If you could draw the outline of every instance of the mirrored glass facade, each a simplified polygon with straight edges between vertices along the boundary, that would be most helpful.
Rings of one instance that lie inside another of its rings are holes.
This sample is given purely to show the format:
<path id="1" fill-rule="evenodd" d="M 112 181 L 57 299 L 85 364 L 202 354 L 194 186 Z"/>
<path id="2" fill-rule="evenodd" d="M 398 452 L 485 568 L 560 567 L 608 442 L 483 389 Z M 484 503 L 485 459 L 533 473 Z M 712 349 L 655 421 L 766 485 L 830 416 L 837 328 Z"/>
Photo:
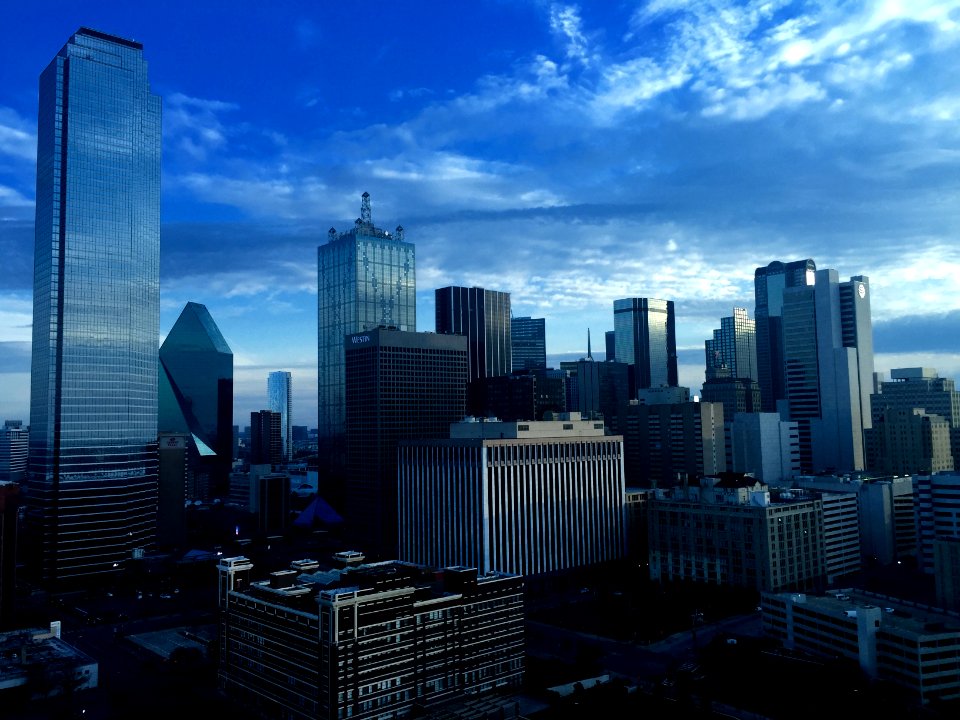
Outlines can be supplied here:
<path id="1" fill-rule="evenodd" d="M 30 509 L 42 536 L 42 573 L 45 580 L 54 581 L 112 572 L 136 549 L 151 545 L 155 530 L 157 467 L 157 344 L 159 332 L 159 280 L 161 103 L 150 90 L 141 44 L 83 28 L 73 35 L 40 77 L 39 96 L 31 417 Z"/>
<path id="2" fill-rule="evenodd" d="M 267 391 L 268 409 L 280 414 L 281 440 L 283 460 L 288 462 L 293 459 L 292 414 L 292 376 L 290 372 L 284 371 L 275 371 L 268 374 Z"/>
<path id="3" fill-rule="evenodd" d="M 318 247 L 318 431 L 320 439 L 342 436 L 344 432 L 344 335 L 384 327 L 392 327 L 411 332 L 416 330 L 415 252 L 413 243 L 404 242 L 402 226 L 392 234 L 374 226 L 371 218 L 369 193 L 363 193 L 361 213 L 353 229 L 339 234 L 331 227 L 327 243 Z"/>
<path id="4" fill-rule="evenodd" d="M 617 360 L 634 366 L 635 388 L 677 387 L 678 375 L 674 307 L 673 301 L 648 298 L 628 298 L 614 301 L 615 353 Z"/>
<path id="5" fill-rule="evenodd" d="M 463 335 L 468 338 L 468 373 L 470 382 L 483 378 L 508 375 L 512 368 L 512 352 L 510 294 L 505 292 L 474 288 L 451 286 L 435 290 L 435 329 L 437 333 Z"/>

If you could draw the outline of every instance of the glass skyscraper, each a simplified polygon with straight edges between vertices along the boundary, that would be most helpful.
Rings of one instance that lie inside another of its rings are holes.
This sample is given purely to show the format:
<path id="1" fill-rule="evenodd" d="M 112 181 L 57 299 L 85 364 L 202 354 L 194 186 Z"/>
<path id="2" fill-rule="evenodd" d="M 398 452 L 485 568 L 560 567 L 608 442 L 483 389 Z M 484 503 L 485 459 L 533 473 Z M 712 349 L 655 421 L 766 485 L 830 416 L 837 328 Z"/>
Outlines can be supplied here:
<path id="1" fill-rule="evenodd" d="M 36 567 L 47 584 L 114 572 L 136 551 L 154 543 L 157 500 L 157 348 L 159 325 L 161 98 L 151 93 L 141 44 L 81 27 L 40 75 L 39 93 L 29 489 L 29 517 L 38 533 Z"/>
<path id="2" fill-rule="evenodd" d="M 384 326 L 407 331 L 416 331 L 415 249 L 413 244 L 403 241 L 403 226 L 398 226 L 394 235 L 375 226 L 372 222 L 370 196 L 365 192 L 362 197 L 361 214 L 353 229 L 339 233 L 332 227 L 328 234 L 328 242 L 318 248 L 318 437 L 327 439 L 343 435 L 345 406 L 344 393 L 344 336 Z"/>
<path id="3" fill-rule="evenodd" d="M 635 389 L 664 387 L 677 387 L 678 375 L 674 305 L 673 301 L 649 298 L 628 298 L 614 301 L 615 353 L 617 361 L 634 366 Z"/>
<path id="4" fill-rule="evenodd" d="M 189 473 L 192 478 L 186 494 L 187 499 L 207 499 L 227 492 L 233 456 L 233 353 L 206 307 L 201 304 L 188 302 L 159 349 L 159 432 L 186 434 L 190 436 Z"/>
<path id="5" fill-rule="evenodd" d="M 470 381 L 509 374 L 512 369 L 512 355 L 510 293 L 476 288 L 451 286 L 435 290 L 435 329 L 437 333 L 463 335 L 468 338 L 468 372 Z"/>
<path id="6" fill-rule="evenodd" d="M 706 379 L 725 378 L 736 378 L 758 380 L 756 356 L 756 338 L 755 321 L 748 318 L 746 309 L 734 307 L 732 316 L 721 318 L 721 328 L 713 330 L 713 338 L 705 341 L 706 369 Z"/>
<path id="7" fill-rule="evenodd" d="M 293 457 L 292 410 L 292 376 L 290 372 L 284 371 L 275 371 L 268 374 L 267 389 L 268 409 L 280 414 L 281 440 L 283 460 L 288 463 Z"/>

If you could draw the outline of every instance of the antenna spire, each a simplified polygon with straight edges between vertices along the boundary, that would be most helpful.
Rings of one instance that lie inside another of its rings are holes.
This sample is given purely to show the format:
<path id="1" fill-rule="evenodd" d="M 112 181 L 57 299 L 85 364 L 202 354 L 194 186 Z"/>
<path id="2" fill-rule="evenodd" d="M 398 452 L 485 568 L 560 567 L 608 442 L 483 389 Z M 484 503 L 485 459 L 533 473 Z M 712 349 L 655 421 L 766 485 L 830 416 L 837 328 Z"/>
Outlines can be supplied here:
<path id="1" fill-rule="evenodd" d="M 361 215 L 360 220 L 367 225 L 372 225 L 372 218 L 370 196 L 368 192 L 364 192 L 362 196 L 361 209 Z"/>

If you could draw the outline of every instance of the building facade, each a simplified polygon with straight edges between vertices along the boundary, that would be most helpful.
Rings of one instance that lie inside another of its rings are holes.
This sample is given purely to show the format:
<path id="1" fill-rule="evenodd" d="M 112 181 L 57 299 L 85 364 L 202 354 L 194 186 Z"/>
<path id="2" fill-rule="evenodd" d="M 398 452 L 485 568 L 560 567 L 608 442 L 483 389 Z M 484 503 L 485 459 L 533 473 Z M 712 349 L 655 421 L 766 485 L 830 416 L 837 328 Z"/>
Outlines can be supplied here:
<path id="1" fill-rule="evenodd" d="M 865 276 L 856 276 L 841 284 L 836 270 L 820 270 L 815 273 L 815 284 L 789 288 L 783 292 L 782 321 L 786 398 L 789 419 L 797 421 L 800 433 L 801 463 L 804 472 L 847 472 L 863 470 L 865 466 L 864 432 L 871 427 L 870 402 L 874 373 L 869 281 Z"/>
<path id="2" fill-rule="evenodd" d="M 764 412 L 774 412 L 778 410 L 778 402 L 786 398 L 782 321 L 783 291 L 788 288 L 814 285 L 816 266 L 812 258 L 788 263 L 776 261 L 755 270 L 755 314 L 757 369 Z"/>
<path id="3" fill-rule="evenodd" d="M 508 375 L 512 370 L 512 328 L 509 293 L 478 288 L 451 286 L 435 290 L 436 333 L 466 336 L 468 340 L 468 372 L 470 383 L 482 378 Z"/>
<path id="4" fill-rule="evenodd" d="M 511 321 L 512 370 L 524 370 L 537 368 L 546 369 L 545 318 L 513 317 Z"/>
<path id="5" fill-rule="evenodd" d="M 361 214 L 352 229 L 339 233 L 333 228 L 329 230 L 327 243 L 318 247 L 318 435 L 322 440 L 343 436 L 345 419 L 343 342 L 345 335 L 383 327 L 393 327 L 405 331 L 416 331 L 415 249 L 413 244 L 405 241 L 403 228 L 399 225 L 393 234 L 373 225 L 370 197 L 366 192 L 362 195 Z"/>
<path id="6" fill-rule="evenodd" d="M 450 439 L 403 442 L 400 447 L 399 471 L 400 557 L 411 562 L 441 566 L 453 564 L 475 566 L 482 572 L 495 571 L 527 576 L 544 575 L 615 560 L 624 555 L 624 491 L 621 437 L 604 435 L 603 423 L 580 419 L 579 413 L 570 413 L 557 420 L 530 422 L 467 421 L 450 425 Z"/>
<path id="7" fill-rule="evenodd" d="M 656 581 L 684 580 L 704 583 L 732 585 L 761 591 L 817 588 L 823 583 L 825 570 L 822 503 L 817 499 L 796 500 L 792 498 L 772 500 L 768 487 L 752 479 L 728 477 L 703 478 L 702 484 L 657 491 L 649 503 L 649 538 L 650 578 Z"/>
<path id="8" fill-rule="evenodd" d="M 939 538 L 960 538 L 960 473 L 952 472 L 944 472 L 927 475 L 917 475 L 913 477 L 916 506 L 917 544 L 919 566 L 925 573 L 933 574 L 935 565 L 935 541 Z"/>
<path id="9" fill-rule="evenodd" d="M 629 298 L 614 301 L 615 347 L 616 359 L 633 367 L 635 389 L 665 386 L 678 386 L 678 373 L 674 305 L 673 301 L 643 298 Z"/>
<path id="10" fill-rule="evenodd" d="M 44 583 L 68 582 L 116 572 L 134 550 L 150 547 L 154 541 L 157 494 L 157 342 L 159 335 L 161 101 L 151 92 L 141 44 L 82 27 L 67 42 L 40 77 L 38 130 L 33 337 L 32 345 L 29 494 L 30 518 L 40 556 L 35 562 Z"/>
<path id="11" fill-rule="evenodd" d="M 346 489 L 345 513 L 354 540 L 369 556 L 384 559 L 397 557 L 397 448 L 400 441 L 406 439 L 447 437 L 450 423 L 460 421 L 465 415 L 467 375 L 467 340 L 464 336 L 404 332 L 397 330 L 378 329 L 345 338 L 347 419 L 346 430 L 348 483 Z"/>
<path id="12" fill-rule="evenodd" d="M 737 413 L 726 423 L 728 455 L 730 459 L 729 469 L 738 473 L 748 473 L 769 485 L 781 485 L 789 483 L 795 475 L 800 474 L 799 434 L 796 422 L 783 421 L 778 413 L 752 413 Z"/>
<path id="13" fill-rule="evenodd" d="M 396 561 L 355 566 L 342 570 L 322 571 L 313 560 L 295 561 L 289 569 L 272 572 L 268 581 L 251 581 L 253 566 L 245 557 L 225 558 L 219 565 L 220 636 L 219 685 L 226 693 L 262 715 L 306 720 L 327 719 L 404 717 L 417 707 L 428 708 L 466 696 L 520 687 L 523 677 L 524 641 L 523 582 L 518 577 L 463 568 L 449 568 L 438 571 Z"/>
<path id="14" fill-rule="evenodd" d="M 275 371 L 268 374 L 267 391 L 268 409 L 280 414 L 282 457 L 284 462 L 291 462 L 293 458 L 292 404 L 292 376 L 290 372 L 284 371 Z"/>
<path id="15" fill-rule="evenodd" d="M 14 421 L 8 420 L 0 430 L 0 481 L 22 482 L 26 475 L 28 465 L 29 445 L 29 433 L 19 420 Z"/>
<path id="16" fill-rule="evenodd" d="M 262 410 L 251 413 L 250 436 L 250 455 L 249 459 L 251 465 L 264 465 L 277 466 L 283 462 L 283 450 L 281 430 L 281 414 L 270 410 Z"/>

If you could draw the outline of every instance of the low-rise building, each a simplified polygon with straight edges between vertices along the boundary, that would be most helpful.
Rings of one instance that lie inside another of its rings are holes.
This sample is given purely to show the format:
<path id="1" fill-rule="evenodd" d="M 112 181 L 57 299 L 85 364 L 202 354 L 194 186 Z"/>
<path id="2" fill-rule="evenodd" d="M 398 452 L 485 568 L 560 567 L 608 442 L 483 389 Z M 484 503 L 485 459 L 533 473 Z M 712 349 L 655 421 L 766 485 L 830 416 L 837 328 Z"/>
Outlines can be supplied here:
<path id="1" fill-rule="evenodd" d="M 17 630 L 0 633 L 0 707 L 3 707 L 3 693 L 18 689 L 32 699 L 41 699 L 79 690 L 96 688 L 98 683 L 98 663 L 60 638 L 60 622 L 52 622 L 49 631 L 38 629 Z"/>
<path id="2" fill-rule="evenodd" d="M 843 589 L 820 597 L 799 593 L 764 593 L 761 598 L 764 633 L 781 641 L 786 648 L 808 652 L 819 656 L 848 659 L 856 662 L 869 677 L 890 681 L 915 692 L 919 701 L 925 703 L 933 699 L 952 700 L 960 698 L 960 615 L 880 596 Z"/>
<path id="3" fill-rule="evenodd" d="M 428 707 L 467 695 L 520 686 L 523 676 L 524 639 L 523 581 L 518 577 L 455 566 L 438 571 L 397 561 L 358 565 L 351 554 L 342 554 L 344 568 L 324 571 L 315 560 L 297 561 L 263 581 L 251 581 L 253 564 L 244 557 L 224 558 L 219 565 L 220 636 L 219 685 L 226 692 L 267 717 L 324 719 L 400 717 L 418 706 Z"/>

